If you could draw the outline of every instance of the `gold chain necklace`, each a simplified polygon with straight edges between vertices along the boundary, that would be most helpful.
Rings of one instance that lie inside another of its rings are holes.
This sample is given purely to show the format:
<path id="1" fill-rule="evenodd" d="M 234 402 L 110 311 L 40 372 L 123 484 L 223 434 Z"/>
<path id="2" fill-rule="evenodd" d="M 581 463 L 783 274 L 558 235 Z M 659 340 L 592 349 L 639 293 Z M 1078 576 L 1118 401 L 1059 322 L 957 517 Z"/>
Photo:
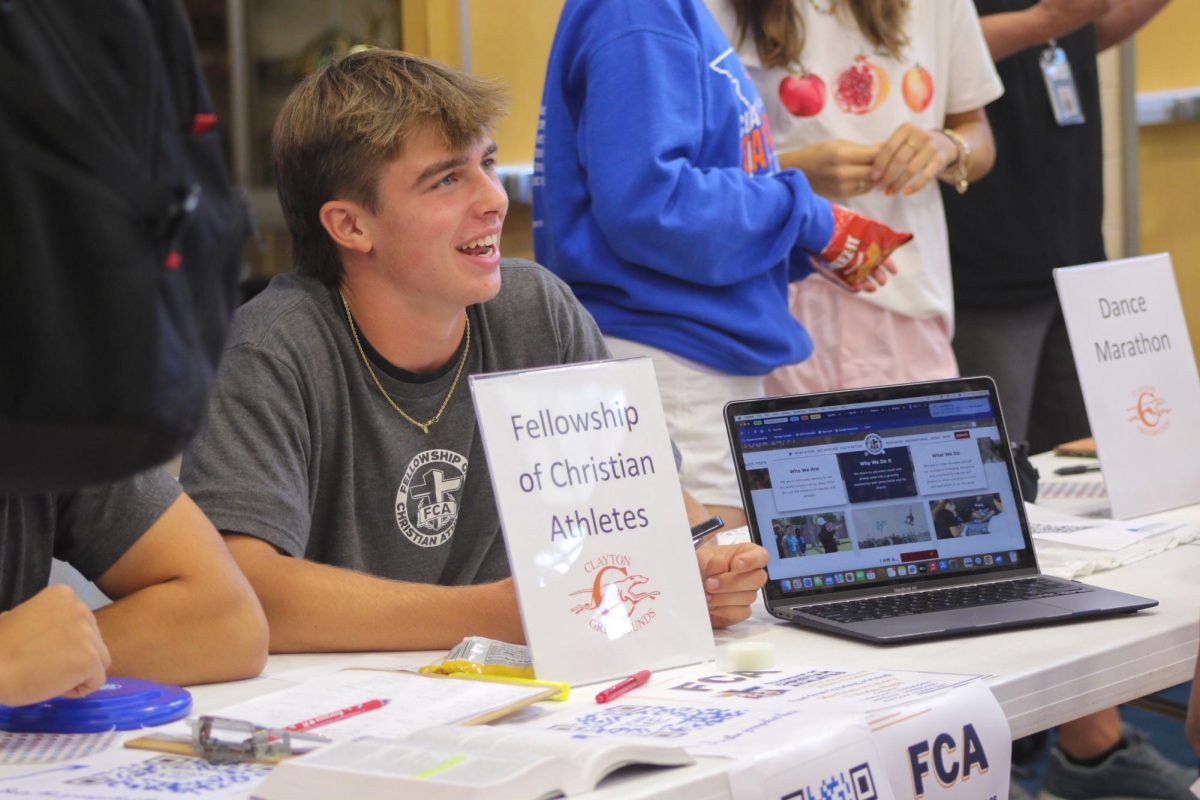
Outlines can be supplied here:
<path id="1" fill-rule="evenodd" d="M 446 409 L 456 389 L 468 359 L 471 341 L 471 326 L 468 313 L 465 320 L 465 346 L 452 383 L 435 415 L 423 423 L 414 418 L 401 409 L 385 389 L 371 366 L 361 342 L 345 295 L 339 289 L 339 295 L 343 304 L 355 344 L 369 375 L 389 405 L 406 420 L 421 429 L 424 434 L 428 434 L 430 427 L 437 423 Z"/>

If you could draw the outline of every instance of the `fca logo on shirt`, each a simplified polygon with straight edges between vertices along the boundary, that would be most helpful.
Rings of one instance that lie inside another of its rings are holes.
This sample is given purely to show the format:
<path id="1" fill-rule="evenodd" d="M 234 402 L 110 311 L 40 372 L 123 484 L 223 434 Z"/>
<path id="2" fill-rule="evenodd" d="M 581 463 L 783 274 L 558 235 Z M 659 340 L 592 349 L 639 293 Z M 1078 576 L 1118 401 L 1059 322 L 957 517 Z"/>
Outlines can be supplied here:
<path id="1" fill-rule="evenodd" d="M 396 494 L 395 512 L 397 524 L 409 540 L 422 547 L 434 547 L 446 543 L 453 534 L 460 510 L 461 499 L 464 493 L 468 462 L 459 454 L 446 450 L 434 449 L 419 453 L 409 463 Z"/>

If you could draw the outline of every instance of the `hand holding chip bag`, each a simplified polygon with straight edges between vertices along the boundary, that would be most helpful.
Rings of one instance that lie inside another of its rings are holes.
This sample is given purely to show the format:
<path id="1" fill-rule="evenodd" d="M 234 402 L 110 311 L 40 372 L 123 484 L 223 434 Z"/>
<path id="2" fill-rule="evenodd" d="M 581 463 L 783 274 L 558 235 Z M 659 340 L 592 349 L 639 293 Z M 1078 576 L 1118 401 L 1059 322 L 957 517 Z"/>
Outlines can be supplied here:
<path id="1" fill-rule="evenodd" d="M 830 242 L 820 254 L 811 258 L 814 269 L 841 287 L 853 292 L 862 290 L 871 291 L 886 283 L 886 272 L 896 273 L 896 268 L 888 257 L 893 251 L 913 238 L 912 233 L 899 233 L 884 224 L 834 204 L 834 229 Z"/>

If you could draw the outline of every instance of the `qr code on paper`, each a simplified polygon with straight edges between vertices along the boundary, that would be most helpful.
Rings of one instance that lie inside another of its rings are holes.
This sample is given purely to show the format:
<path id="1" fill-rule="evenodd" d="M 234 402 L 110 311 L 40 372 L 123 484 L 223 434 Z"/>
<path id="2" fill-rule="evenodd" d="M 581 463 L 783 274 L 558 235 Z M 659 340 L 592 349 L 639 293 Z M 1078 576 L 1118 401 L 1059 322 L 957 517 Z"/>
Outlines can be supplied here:
<path id="1" fill-rule="evenodd" d="M 188 796 L 199 796 L 239 785 L 256 783 L 269 773 L 270 768 L 264 765 L 248 764 L 211 764 L 200 759 L 182 756 L 163 755 L 135 764 L 118 767 L 91 775 L 66 781 L 72 785 L 102 787 L 115 790 L 157 792 Z"/>
<path id="2" fill-rule="evenodd" d="M 553 726 L 557 730 L 569 731 L 582 738 L 619 735 L 652 738 L 677 738 L 719 726 L 747 713 L 741 710 L 671 706 L 617 705 L 583 715 L 571 722 Z"/>
<path id="3" fill-rule="evenodd" d="M 869 763 L 864 763 L 833 774 L 821 780 L 814 786 L 805 786 L 783 796 L 780 800 L 877 800 L 878 795 Z"/>

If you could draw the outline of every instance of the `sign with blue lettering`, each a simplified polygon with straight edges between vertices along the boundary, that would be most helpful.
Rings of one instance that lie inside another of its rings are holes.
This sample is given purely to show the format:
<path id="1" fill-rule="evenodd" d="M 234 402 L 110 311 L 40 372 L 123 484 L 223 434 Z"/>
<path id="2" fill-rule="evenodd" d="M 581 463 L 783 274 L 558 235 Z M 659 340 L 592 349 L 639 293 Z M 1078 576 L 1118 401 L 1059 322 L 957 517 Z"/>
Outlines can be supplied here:
<path id="1" fill-rule="evenodd" d="M 642 358 L 473 376 L 470 384 L 523 622 L 537 676 L 575 684 L 584 684 L 712 659 L 713 639 L 676 466 L 651 360 Z"/>

